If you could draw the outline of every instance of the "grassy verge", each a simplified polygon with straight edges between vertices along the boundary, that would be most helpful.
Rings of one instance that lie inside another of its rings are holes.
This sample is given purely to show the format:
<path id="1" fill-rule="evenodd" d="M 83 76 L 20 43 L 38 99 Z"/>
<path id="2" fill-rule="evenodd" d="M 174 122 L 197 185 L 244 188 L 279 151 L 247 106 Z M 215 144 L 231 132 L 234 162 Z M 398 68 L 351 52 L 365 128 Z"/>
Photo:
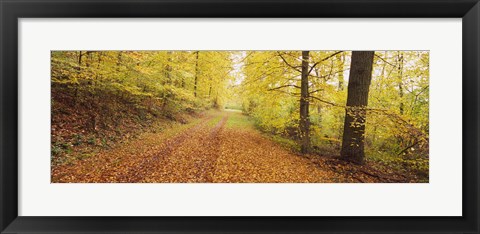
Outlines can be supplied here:
<path id="1" fill-rule="evenodd" d="M 429 182 L 429 158 L 406 158 L 399 155 L 395 155 L 394 153 L 384 152 L 375 151 L 367 148 L 366 153 L 366 160 L 372 163 L 381 169 L 391 168 L 397 172 L 404 175 L 414 176 L 418 182 Z"/>
<path id="2" fill-rule="evenodd" d="M 207 122 L 207 126 L 212 127 L 216 126 L 222 119 L 224 116 L 221 111 L 215 110 L 211 110 L 206 113 L 206 114 L 210 116 L 212 116 L 212 118 Z"/>
<path id="3" fill-rule="evenodd" d="M 248 116 L 244 115 L 241 111 L 226 110 L 226 113 L 227 111 L 229 117 L 227 122 L 226 123 L 225 127 L 229 129 L 253 129 L 254 127 L 254 123 L 252 119 Z"/>
<path id="4" fill-rule="evenodd" d="M 263 131 L 255 125 L 255 121 L 250 117 L 246 115 L 239 111 L 232 110 L 228 110 L 229 118 L 226 124 L 226 129 L 239 130 L 258 130 L 263 136 L 272 141 L 280 145 L 286 149 L 290 151 L 297 152 L 300 150 L 298 144 L 294 140 L 286 138 L 281 136 L 268 133 Z"/>

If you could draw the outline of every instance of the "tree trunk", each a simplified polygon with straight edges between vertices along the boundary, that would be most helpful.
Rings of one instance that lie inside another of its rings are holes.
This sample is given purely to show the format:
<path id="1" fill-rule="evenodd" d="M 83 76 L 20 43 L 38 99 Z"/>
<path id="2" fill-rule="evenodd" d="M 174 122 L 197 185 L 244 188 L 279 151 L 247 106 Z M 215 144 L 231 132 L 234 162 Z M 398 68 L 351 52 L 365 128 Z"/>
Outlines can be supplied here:
<path id="1" fill-rule="evenodd" d="M 83 57 L 82 51 L 79 51 L 78 62 L 78 66 L 79 66 L 78 70 L 80 71 L 80 67 L 82 66 L 82 55 Z"/>
<path id="2" fill-rule="evenodd" d="M 404 113 L 404 105 L 403 98 L 404 94 L 403 89 L 403 54 L 400 52 L 399 51 L 398 58 L 398 80 L 399 78 L 398 84 L 400 101 L 399 110 L 401 115 L 405 114 Z"/>
<path id="3" fill-rule="evenodd" d="M 99 70 L 100 70 L 100 67 L 102 63 L 102 52 L 98 51 L 100 52 L 95 53 L 98 55 L 97 62 L 98 62 L 97 65 L 96 69 Z M 95 74 L 95 77 L 97 80 L 99 76 L 99 72 L 95 72 L 96 76 Z"/>
<path id="4" fill-rule="evenodd" d="M 92 58 L 92 51 L 86 51 L 86 56 L 85 63 L 86 67 L 90 67 L 90 65 Z"/>
<path id="5" fill-rule="evenodd" d="M 369 87 L 371 82 L 374 52 L 374 51 L 352 51 L 351 65 L 348 85 L 347 104 L 344 125 L 344 129 L 341 153 L 341 157 L 345 160 L 360 164 L 364 162 L 365 155 L 364 152 L 365 136 L 366 108 L 368 104 L 368 99 Z"/>
<path id="6" fill-rule="evenodd" d="M 171 77 L 172 68 L 171 63 L 172 65 L 172 53 L 173 52 L 169 51 L 167 53 L 167 63 L 165 71 L 166 73 L 166 83 L 168 84 L 172 84 L 172 75 Z"/>
<path id="7" fill-rule="evenodd" d="M 166 84 L 170 84 L 172 83 L 172 79 L 171 75 L 172 69 L 171 62 L 172 64 L 172 53 L 173 52 L 169 51 L 165 54 L 167 54 L 167 63 L 165 67 L 165 75 L 166 77 L 164 85 Z M 162 97 L 162 111 L 166 110 L 167 102 L 168 95 L 167 91 L 164 91 Z"/>
<path id="8" fill-rule="evenodd" d="M 339 62 L 337 70 L 338 69 L 339 69 L 338 78 L 338 90 L 342 91 L 344 88 L 344 71 L 343 73 L 344 67 L 344 53 L 337 54 L 338 64 Z"/>
<path id="9" fill-rule="evenodd" d="M 198 76 L 199 70 L 198 66 L 199 60 L 199 51 L 197 51 L 196 54 L 196 60 L 195 69 L 194 86 L 194 97 L 197 97 L 197 90 Z"/>
<path id="10" fill-rule="evenodd" d="M 79 51 L 78 56 L 78 64 L 77 73 L 80 77 L 81 72 L 82 60 L 82 51 Z M 73 103 L 75 107 L 77 106 L 78 92 L 79 84 L 74 84 L 74 103 Z"/>
<path id="11" fill-rule="evenodd" d="M 122 51 L 119 51 L 117 55 L 116 69 L 118 73 L 119 71 L 120 73 L 120 68 L 122 64 Z"/>
<path id="12" fill-rule="evenodd" d="M 301 82 L 301 86 L 300 109 L 300 120 L 299 127 L 300 133 L 301 153 L 308 153 L 310 146 L 310 134 L 309 129 L 310 125 L 309 118 L 309 91 L 308 87 L 309 85 L 308 81 L 309 61 L 309 51 L 302 51 L 302 59 Z"/>

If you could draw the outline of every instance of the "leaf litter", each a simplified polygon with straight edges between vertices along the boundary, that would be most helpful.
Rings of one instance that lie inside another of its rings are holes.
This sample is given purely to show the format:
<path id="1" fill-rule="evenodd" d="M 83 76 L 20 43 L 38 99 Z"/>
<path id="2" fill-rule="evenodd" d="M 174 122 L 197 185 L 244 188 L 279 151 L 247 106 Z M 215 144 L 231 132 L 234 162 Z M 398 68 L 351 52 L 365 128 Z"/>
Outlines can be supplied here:
<path id="1" fill-rule="evenodd" d="M 246 125 L 227 124 L 230 115 L 241 115 L 241 113 L 217 112 L 204 116 L 195 124 L 174 134 L 158 133 L 147 133 L 129 142 L 109 150 L 105 150 L 93 156 L 64 165 L 52 166 L 51 180 L 55 183 L 317 183 L 362 182 L 397 182 L 406 178 L 398 178 L 394 176 L 382 176 L 378 171 L 374 171 L 368 166 L 361 166 L 344 163 L 335 158 L 321 157 L 317 155 L 300 155 L 274 142 L 253 127 Z M 213 120 L 216 124 L 208 124 Z"/>

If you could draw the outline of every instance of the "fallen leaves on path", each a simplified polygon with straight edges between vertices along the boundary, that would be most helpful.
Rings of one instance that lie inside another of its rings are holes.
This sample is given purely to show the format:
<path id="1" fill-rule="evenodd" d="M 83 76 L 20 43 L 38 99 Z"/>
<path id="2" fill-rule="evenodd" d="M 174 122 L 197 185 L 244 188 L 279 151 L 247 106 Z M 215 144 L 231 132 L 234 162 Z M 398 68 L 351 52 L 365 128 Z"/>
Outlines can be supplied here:
<path id="1" fill-rule="evenodd" d="M 215 167 L 214 182 L 234 182 L 257 183 L 301 183 L 324 182 L 333 182 L 337 175 L 331 172 L 318 168 L 308 159 L 292 153 L 280 146 L 272 142 L 254 130 L 246 130 L 242 131 L 227 129 L 220 134 L 222 141 L 220 149 L 221 155 L 218 159 Z"/>
<path id="2" fill-rule="evenodd" d="M 328 159 L 310 155 L 302 156 L 294 153 L 272 141 L 252 127 L 225 127 L 230 115 L 234 115 L 239 113 L 218 112 L 214 115 L 209 115 L 181 131 L 176 131 L 172 134 L 162 133 L 148 133 L 126 144 L 85 159 L 76 161 L 70 164 L 52 167 L 52 183 L 75 183 L 324 183 L 347 182 L 377 182 L 380 178 L 353 170 L 360 167 L 347 164 L 332 163 L 332 159 Z"/>

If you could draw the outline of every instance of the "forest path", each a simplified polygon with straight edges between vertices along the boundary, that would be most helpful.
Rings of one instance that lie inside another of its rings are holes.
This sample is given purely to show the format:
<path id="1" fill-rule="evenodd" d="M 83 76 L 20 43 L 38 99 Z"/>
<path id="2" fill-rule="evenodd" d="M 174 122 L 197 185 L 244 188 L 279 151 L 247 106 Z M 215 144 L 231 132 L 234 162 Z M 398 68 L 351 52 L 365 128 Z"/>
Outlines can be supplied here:
<path id="1" fill-rule="evenodd" d="M 82 160 L 78 160 L 68 165 L 57 166 L 52 168 L 52 182 L 90 182 L 109 183 L 113 182 L 136 183 L 140 182 L 153 183 L 204 183 L 271 182 L 295 183 L 310 182 L 333 182 L 339 176 L 330 170 L 320 167 L 307 158 L 293 153 L 269 139 L 254 128 L 250 118 L 237 111 L 211 112 L 194 122 L 169 134 L 165 133 L 151 133 L 145 134 L 130 142 Z"/>

